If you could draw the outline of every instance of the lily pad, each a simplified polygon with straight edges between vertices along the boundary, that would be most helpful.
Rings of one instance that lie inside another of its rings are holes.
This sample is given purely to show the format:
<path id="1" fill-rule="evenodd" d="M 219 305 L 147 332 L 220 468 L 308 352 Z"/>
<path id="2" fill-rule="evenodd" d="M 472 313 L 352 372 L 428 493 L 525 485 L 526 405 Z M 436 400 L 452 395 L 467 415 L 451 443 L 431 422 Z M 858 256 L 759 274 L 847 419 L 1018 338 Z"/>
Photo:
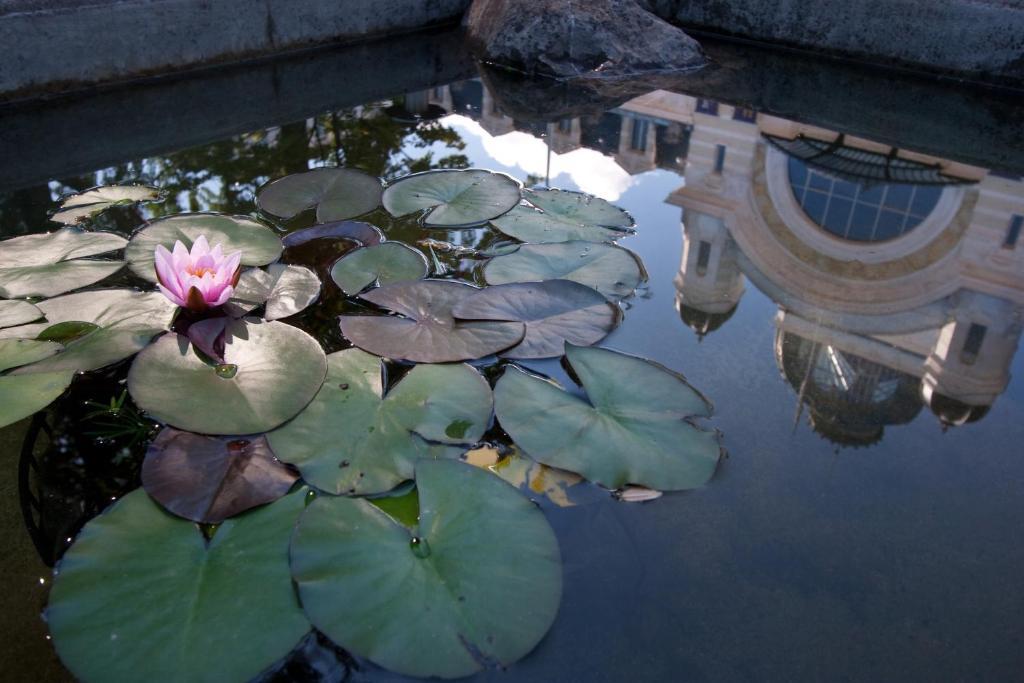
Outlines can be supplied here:
<path id="1" fill-rule="evenodd" d="M 457 170 L 443 169 L 409 175 L 399 179 L 387 187 L 383 195 L 384 208 L 392 215 L 397 217 L 428 210 L 423 220 L 425 227 L 461 227 L 478 225 L 507 213 L 519 203 L 522 189 L 518 181 L 504 174 L 478 169 Z"/>
<path id="2" fill-rule="evenodd" d="M 368 213 L 380 205 L 382 189 L 381 180 L 357 170 L 346 168 L 319 168 L 305 172 L 289 175 L 271 182 L 259 191 L 256 201 L 260 210 L 273 216 L 289 219 L 305 210 L 316 207 L 318 222 L 338 221 Z"/>
<path id="3" fill-rule="evenodd" d="M 381 359 L 358 349 L 347 349 L 328 356 L 328 374 L 321 390 L 305 410 L 284 426 L 267 435 L 271 446 L 280 459 L 298 467 L 305 481 L 327 493 L 360 495 L 384 492 L 413 477 L 415 462 L 422 458 L 456 458 L 483 436 L 492 415 L 492 390 L 479 372 L 467 365 L 423 365 L 415 367 L 384 395 L 385 368 Z"/>
<path id="4" fill-rule="evenodd" d="M 483 273 L 487 283 L 494 285 L 516 282 L 544 281 L 559 279 L 572 280 L 597 290 L 610 299 L 617 300 L 629 296 L 646 277 L 642 264 L 635 254 L 619 246 L 580 241 L 545 244 L 524 244 L 516 252 L 494 258 L 485 265 Z"/>
<path id="5" fill-rule="evenodd" d="M 558 543 L 542 512 L 514 488 L 485 471 L 457 461 L 420 461 L 415 468 L 420 510 L 418 531 L 412 531 L 366 500 L 341 497 L 319 497 L 310 504 L 297 527 L 290 551 L 293 577 L 297 583 L 302 604 L 312 624 L 339 645 L 384 667 L 405 675 L 455 678 L 472 674 L 488 664 L 506 666 L 530 653 L 554 622 L 561 596 L 562 574 Z"/>
<path id="6" fill-rule="evenodd" d="M 160 198 L 161 192 L 158 188 L 142 185 L 110 185 L 94 188 L 69 196 L 62 201 L 60 209 L 51 217 L 52 221 L 68 225 L 76 224 L 87 218 L 94 216 L 112 206 L 125 205 L 154 200 Z"/>
<path id="7" fill-rule="evenodd" d="M 51 233 L 20 236 L 0 242 L 0 297 L 11 298 L 35 296 L 50 297 L 97 282 L 121 269 L 125 263 L 119 261 L 83 260 L 83 258 L 124 248 L 127 242 L 124 238 L 110 233 L 85 231 L 78 228 L 64 228 Z"/>
<path id="8" fill-rule="evenodd" d="M 43 409 L 61 395 L 71 383 L 75 373 L 68 371 L 59 371 L 21 376 L 0 376 L 0 428 L 14 423 Z"/>
<path id="9" fill-rule="evenodd" d="M 283 245 L 287 248 L 297 247 L 315 239 L 331 238 L 340 239 L 346 239 L 358 242 L 364 246 L 379 244 L 384 240 L 384 235 L 380 229 L 369 223 L 357 221 L 335 221 L 300 230 L 287 234 L 283 239 Z"/>
<path id="10" fill-rule="evenodd" d="M 354 295 L 375 283 L 379 286 L 400 282 L 423 279 L 428 273 L 428 264 L 422 253 L 400 242 L 385 242 L 378 245 L 367 247 L 353 251 L 339 259 L 331 270 L 331 276 L 345 294 Z"/>
<path id="11" fill-rule="evenodd" d="M 269 505 L 223 523 L 208 543 L 194 523 L 170 515 L 156 505 L 142 489 L 131 492 L 86 525 L 62 559 L 52 589 L 46 615 L 56 651 L 69 670 L 80 680 L 212 683 L 244 683 L 288 653 L 310 628 L 298 603 L 289 576 L 288 545 L 295 521 L 304 508 L 304 492 L 296 492 Z"/>
<path id="12" fill-rule="evenodd" d="M 188 431 L 218 435 L 253 434 L 273 429 L 300 412 L 317 393 L 325 377 L 327 367 L 325 353 L 314 339 L 295 327 L 277 321 L 261 323 L 250 318 L 231 322 L 225 334 L 224 364 L 210 365 L 197 354 L 187 337 L 172 333 L 163 336 L 143 350 L 134 361 L 128 376 L 128 389 L 137 405 L 157 420 Z"/>
<path id="13" fill-rule="evenodd" d="M 699 428 L 690 421 L 695 417 L 710 417 L 712 405 L 676 373 L 649 361 L 604 349 L 566 345 L 566 356 L 588 397 L 584 400 L 547 381 L 514 367 L 508 368 L 495 387 L 496 415 L 502 427 L 525 453 L 541 463 L 575 472 L 607 488 L 616 489 L 633 484 L 664 491 L 696 488 L 707 482 L 715 471 L 721 453 L 717 433 Z"/>
<path id="14" fill-rule="evenodd" d="M 61 351 L 64 347 L 57 342 L 23 339 L 0 339 L 0 372 L 13 368 L 33 363 L 49 357 Z"/>
<path id="15" fill-rule="evenodd" d="M 251 310 L 264 303 L 266 304 L 264 317 L 268 320 L 275 320 L 293 315 L 305 309 L 317 299 L 320 293 L 320 280 L 314 272 L 302 266 L 279 264 L 273 264 L 265 269 L 251 269 L 243 272 L 236 287 L 231 302 L 244 309 Z"/>
<path id="16" fill-rule="evenodd" d="M 143 462 L 141 474 L 144 488 L 151 497 L 176 515 L 201 523 L 218 523 L 256 506 L 272 502 L 288 493 L 299 475 L 276 459 L 265 437 L 208 437 L 165 427 L 150 445 Z"/>
<path id="17" fill-rule="evenodd" d="M 35 306 L 25 301 L 9 300 L 0 300 L 0 328 L 6 328 L 33 322 L 43 318 L 43 313 Z"/>
<path id="18" fill-rule="evenodd" d="M 56 342 L 60 344 L 67 344 L 83 337 L 99 329 L 99 326 L 93 323 L 81 321 L 66 321 L 54 324 L 41 331 L 36 337 L 37 340 L 51 342 Z"/>
<path id="19" fill-rule="evenodd" d="M 634 221 L 628 213 L 604 200 L 587 194 L 555 189 L 524 192 L 525 197 L 535 208 L 521 204 L 507 214 L 492 221 L 495 226 L 505 234 L 525 242 L 544 243 L 575 241 L 611 242 L 633 234 Z"/>
<path id="20" fill-rule="evenodd" d="M 119 361 L 145 348 L 154 336 L 169 327 L 178 308 L 161 294 L 123 289 L 89 291 L 62 296 L 38 303 L 38 307 L 47 318 L 47 322 L 10 328 L 0 331 L 0 337 L 32 338 L 63 323 L 86 323 L 100 327 L 80 337 L 67 341 L 63 351 L 51 357 L 13 371 L 18 374 L 71 370 L 82 372 L 97 369 Z"/>
<path id="21" fill-rule="evenodd" d="M 271 229 L 247 217 L 204 213 L 187 213 L 156 220 L 133 235 L 126 248 L 125 255 L 131 270 L 139 276 L 151 282 L 157 281 L 154 265 L 154 251 L 159 244 L 171 250 L 178 239 L 189 249 L 200 235 L 205 235 L 211 247 L 221 244 L 226 255 L 238 250 L 242 253 L 241 264 L 248 266 L 261 266 L 273 262 L 280 256 L 282 249 L 281 241 Z"/>
<path id="22" fill-rule="evenodd" d="M 342 334 L 356 346 L 382 357 L 429 363 L 448 362 L 479 358 L 503 351 L 521 342 L 525 334 L 525 324 L 518 322 L 456 322 L 451 311 L 460 301 L 480 290 L 472 285 L 448 280 L 424 280 L 413 282 L 392 284 L 369 291 L 362 298 L 402 316 L 340 316 Z"/>
<path id="23" fill-rule="evenodd" d="M 587 286 L 568 280 L 553 280 L 539 283 L 519 283 L 487 287 L 466 298 L 453 308 L 453 315 L 458 319 L 504 321 L 520 321 L 526 324 L 526 333 L 522 343 L 500 354 L 505 358 L 522 359 L 554 357 L 563 355 L 566 342 L 577 345 L 589 345 L 600 341 L 620 323 L 622 314 L 618 306 L 609 302 L 601 293 Z"/>

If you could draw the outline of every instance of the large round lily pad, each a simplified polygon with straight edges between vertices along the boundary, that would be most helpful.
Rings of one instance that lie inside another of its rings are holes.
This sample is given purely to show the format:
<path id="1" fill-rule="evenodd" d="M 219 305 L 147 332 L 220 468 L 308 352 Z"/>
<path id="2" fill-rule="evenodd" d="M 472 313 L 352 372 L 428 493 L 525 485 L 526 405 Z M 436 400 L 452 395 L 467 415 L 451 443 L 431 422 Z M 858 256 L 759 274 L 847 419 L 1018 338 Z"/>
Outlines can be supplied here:
<path id="1" fill-rule="evenodd" d="M 567 346 L 566 356 L 587 395 L 586 401 L 557 386 L 514 367 L 508 368 L 495 387 L 495 410 L 501 426 L 527 455 L 544 464 L 578 473 L 599 485 L 616 489 L 632 483 L 659 490 L 693 489 L 706 483 L 715 471 L 721 453 L 717 433 L 694 426 L 691 418 L 711 416 L 712 406 L 679 375 L 650 361 L 600 348 Z"/>
<path id="2" fill-rule="evenodd" d="M 9 328 L 0 331 L 0 337 L 17 338 L 34 338 L 43 331 L 62 323 L 83 322 L 100 327 L 66 343 L 63 351 L 45 359 L 12 371 L 17 374 L 70 370 L 82 372 L 97 369 L 121 360 L 143 349 L 155 335 L 169 327 L 177 310 L 176 306 L 158 292 L 141 292 L 125 289 L 89 291 L 62 296 L 38 303 L 38 307 L 46 317 L 46 322 Z"/>
<path id="3" fill-rule="evenodd" d="M 321 290 L 320 280 L 314 272 L 302 266 L 279 264 L 271 264 L 266 270 L 256 268 L 243 272 L 235 289 L 231 303 L 247 311 L 265 303 L 265 320 L 275 320 L 293 315 L 305 309 L 317 299 Z"/>
<path id="4" fill-rule="evenodd" d="M 128 205 L 157 199 L 161 196 L 161 192 L 158 188 L 142 185 L 110 185 L 90 189 L 67 197 L 62 202 L 59 210 L 52 216 L 51 220 L 68 225 L 76 224 L 113 206 Z"/>
<path id="5" fill-rule="evenodd" d="M 61 395 L 71 383 L 75 373 L 69 371 L 57 371 L 21 376 L 0 376 L 0 429 L 31 415 L 44 408 Z"/>
<path id="6" fill-rule="evenodd" d="M 479 358 L 503 351 L 519 343 L 525 335 L 525 325 L 519 322 L 455 321 L 452 315 L 453 306 L 480 289 L 464 283 L 440 280 L 424 280 L 389 285 L 366 292 L 361 298 L 403 316 L 340 316 L 340 324 L 343 335 L 358 347 L 380 356 L 417 362 L 448 362 Z"/>
<path id="7" fill-rule="evenodd" d="M 127 495 L 85 526 L 59 564 L 47 610 L 47 621 L 58 655 L 75 676 L 84 681 L 146 681 L 150 683 L 245 683 L 287 654 L 310 627 L 297 601 L 289 576 L 288 543 L 296 520 L 305 505 L 302 490 L 221 525 L 208 544 L 195 524 L 163 512 L 141 488 Z"/>
<path id="8" fill-rule="evenodd" d="M 27 235 L 0 241 L 0 297 L 11 298 L 35 296 L 50 297 L 97 282 L 121 269 L 125 263 L 119 261 L 83 260 L 83 258 L 124 248 L 127 242 L 121 236 L 102 232 L 87 232 L 77 228 L 64 228 L 51 233 Z"/>
<path id="9" fill-rule="evenodd" d="M 44 317 L 42 311 L 35 306 L 25 301 L 9 300 L 0 300 L 0 329 L 21 325 L 39 320 Z"/>
<path id="10" fill-rule="evenodd" d="M 520 202 L 521 188 L 519 182 L 504 174 L 478 169 L 457 170 L 443 169 L 414 174 L 401 178 L 388 186 L 383 195 L 384 208 L 395 217 L 428 210 L 423 220 L 425 227 L 463 227 L 481 224 L 508 212 Z"/>
<path id="11" fill-rule="evenodd" d="M 521 204 L 507 214 L 492 221 L 495 226 L 505 234 L 525 242 L 544 243 L 574 241 L 612 242 L 633 233 L 634 221 L 628 213 L 604 200 L 587 194 L 555 189 L 524 192 L 525 197 L 535 208 Z"/>
<path id="12" fill-rule="evenodd" d="M 200 523 L 219 523 L 248 509 L 274 501 L 288 493 L 298 476 L 293 470 L 277 460 L 264 437 L 208 437 L 167 427 L 149 445 L 142 467 L 142 484 L 149 495 L 174 514 Z"/>
<path id="13" fill-rule="evenodd" d="M 479 372 L 467 365 L 423 365 L 415 367 L 384 395 L 384 366 L 381 359 L 358 349 L 347 349 L 328 356 L 328 376 L 316 397 L 299 416 L 267 435 L 272 448 L 281 460 L 297 466 L 306 482 L 329 493 L 360 495 L 384 492 L 413 477 L 414 464 L 421 458 L 457 457 L 484 434 L 492 413 L 491 389 Z"/>
<path id="14" fill-rule="evenodd" d="M 281 322 L 256 322 L 252 319 L 231 321 L 225 333 L 224 363 L 216 366 L 200 357 L 187 337 L 172 333 L 165 335 L 146 348 L 134 360 L 128 376 L 128 389 L 136 403 L 155 419 L 187 431 L 218 435 L 253 434 L 273 429 L 300 412 L 318 392 L 326 374 L 326 357 L 318 342 L 301 330 Z"/>
<path id="15" fill-rule="evenodd" d="M 487 282 L 494 285 L 511 283 L 563 279 L 575 281 L 597 290 L 613 301 L 629 296 L 646 277 L 640 259 L 630 251 L 614 245 L 577 241 L 549 244 L 524 244 L 516 252 L 494 258 L 485 265 L 483 272 Z"/>
<path id="16" fill-rule="evenodd" d="M 539 283 L 517 283 L 486 287 L 463 300 L 453 308 L 453 314 L 457 319 L 510 321 L 520 321 L 526 324 L 526 336 L 518 345 L 502 353 L 502 357 L 518 359 L 543 358 L 563 355 L 566 342 L 578 345 L 589 345 L 598 342 L 620 323 L 622 314 L 618 306 L 609 302 L 601 293 L 587 286 L 568 280 L 553 280 Z"/>
<path id="17" fill-rule="evenodd" d="M 489 664 L 507 666 L 529 653 L 547 632 L 559 608 L 562 581 L 561 562 L 556 538 L 541 511 L 515 489 L 489 473 L 457 461 L 420 461 L 415 468 L 420 507 L 418 531 L 412 531 L 366 500 L 338 497 L 320 497 L 310 504 L 300 521 L 291 545 L 292 570 L 305 611 L 315 626 L 339 645 L 386 668 L 406 675 L 454 678 L 469 675 Z"/>
<path id="18" fill-rule="evenodd" d="M 354 295 L 373 284 L 380 286 L 399 282 L 423 279 L 428 273 L 428 264 L 422 253 L 400 242 L 385 242 L 377 245 L 361 248 L 347 254 L 337 261 L 331 270 L 331 276 L 345 294 Z"/>
<path id="19" fill-rule="evenodd" d="M 260 266 L 273 262 L 280 256 L 282 249 L 281 241 L 271 229 L 247 217 L 205 213 L 187 213 L 156 220 L 133 235 L 124 253 L 131 270 L 139 276 L 151 282 L 157 281 L 154 265 L 154 253 L 157 246 L 161 245 L 170 250 L 179 239 L 189 250 L 198 236 L 205 235 L 211 247 L 221 244 L 225 255 L 237 251 L 242 251 L 241 264 L 248 266 Z"/>
<path id="20" fill-rule="evenodd" d="M 319 168 L 305 172 L 289 175 L 273 181 L 261 189 L 257 196 L 257 206 L 266 213 L 285 219 L 291 218 L 305 210 L 316 207 L 318 222 L 340 221 L 367 213 L 380 206 L 382 189 L 381 180 L 355 169 L 341 168 Z"/>

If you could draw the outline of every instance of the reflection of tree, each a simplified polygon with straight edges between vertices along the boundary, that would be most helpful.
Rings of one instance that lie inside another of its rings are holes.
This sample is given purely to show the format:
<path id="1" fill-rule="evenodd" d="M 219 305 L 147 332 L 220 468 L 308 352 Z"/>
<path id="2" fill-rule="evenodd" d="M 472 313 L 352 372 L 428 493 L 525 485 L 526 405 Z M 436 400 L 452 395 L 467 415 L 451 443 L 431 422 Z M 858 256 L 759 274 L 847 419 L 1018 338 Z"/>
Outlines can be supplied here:
<path id="1" fill-rule="evenodd" d="M 5 236 L 37 231 L 55 226 L 47 218 L 57 196 L 103 184 L 145 182 L 161 187 L 168 194 L 162 203 L 145 205 L 146 212 L 156 217 L 187 211 L 212 211 L 246 214 L 254 210 L 253 198 L 260 185 L 272 179 L 320 165 L 341 165 L 359 168 L 372 174 L 390 178 L 435 168 L 465 168 L 469 159 L 459 152 L 466 146 L 456 131 L 437 121 L 398 122 L 385 115 L 376 106 L 326 113 L 314 118 L 244 134 L 167 155 L 127 162 L 92 173 L 58 179 L 57 183 L 36 186 L 0 196 L 0 229 Z M 142 214 L 136 209 L 118 209 L 101 218 L 100 227 L 128 232 L 141 222 Z M 438 145 L 453 153 L 437 156 Z"/>

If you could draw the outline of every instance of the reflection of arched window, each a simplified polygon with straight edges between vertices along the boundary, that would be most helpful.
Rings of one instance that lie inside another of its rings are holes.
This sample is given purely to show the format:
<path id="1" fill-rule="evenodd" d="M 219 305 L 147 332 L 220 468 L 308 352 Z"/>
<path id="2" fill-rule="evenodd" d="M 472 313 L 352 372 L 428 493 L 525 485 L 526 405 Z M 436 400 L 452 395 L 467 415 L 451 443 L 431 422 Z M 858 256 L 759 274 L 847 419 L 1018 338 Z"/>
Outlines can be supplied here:
<path id="1" fill-rule="evenodd" d="M 920 224 L 936 206 L 942 192 L 942 186 L 891 183 L 861 182 L 838 178 L 809 166 L 803 161 L 791 156 L 788 162 L 789 181 L 795 198 L 809 218 L 826 231 L 843 239 L 860 242 L 877 242 L 894 239 L 908 233 Z"/>

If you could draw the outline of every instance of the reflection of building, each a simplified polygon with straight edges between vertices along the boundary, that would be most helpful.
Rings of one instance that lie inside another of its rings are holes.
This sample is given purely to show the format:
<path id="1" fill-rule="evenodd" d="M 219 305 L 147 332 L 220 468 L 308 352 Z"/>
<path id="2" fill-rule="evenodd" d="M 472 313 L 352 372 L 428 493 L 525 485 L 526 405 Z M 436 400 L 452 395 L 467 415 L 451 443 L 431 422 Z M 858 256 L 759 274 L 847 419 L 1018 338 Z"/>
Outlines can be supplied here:
<path id="1" fill-rule="evenodd" d="M 684 183 L 667 200 L 684 208 L 684 250 L 676 284 L 681 318 L 701 336 L 723 324 L 737 307 L 747 278 L 778 303 L 776 357 L 784 377 L 792 384 L 816 431 L 841 444 L 868 444 L 880 438 L 884 425 L 908 422 L 926 403 L 946 425 L 978 420 L 1006 387 L 1024 316 L 1024 247 L 1018 248 L 1024 207 L 1024 183 L 981 169 L 908 152 L 830 131 L 676 94 L 660 102 L 674 102 L 680 118 L 693 117 Z"/>

